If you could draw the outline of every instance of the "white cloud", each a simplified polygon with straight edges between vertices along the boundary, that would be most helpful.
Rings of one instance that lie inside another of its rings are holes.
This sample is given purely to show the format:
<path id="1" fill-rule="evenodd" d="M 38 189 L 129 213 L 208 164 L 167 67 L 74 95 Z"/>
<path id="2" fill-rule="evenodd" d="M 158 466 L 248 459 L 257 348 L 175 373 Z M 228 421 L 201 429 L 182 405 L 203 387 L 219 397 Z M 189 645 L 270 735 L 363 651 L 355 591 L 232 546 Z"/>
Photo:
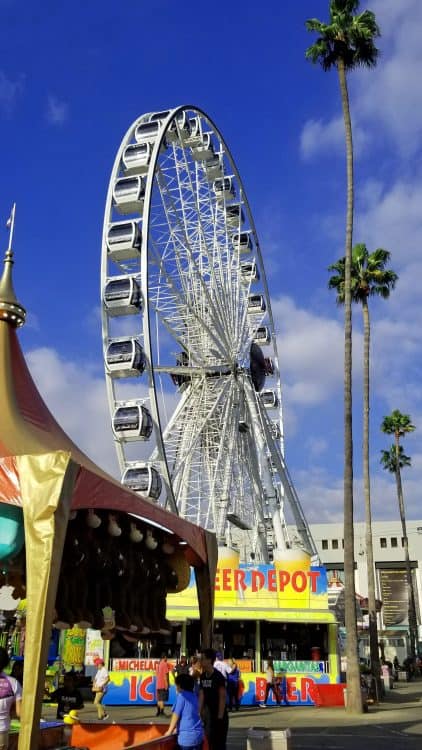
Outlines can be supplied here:
<path id="1" fill-rule="evenodd" d="M 64 101 L 59 100 L 56 96 L 49 95 L 47 103 L 47 107 L 46 116 L 48 122 L 53 125 L 60 125 L 64 123 L 68 118 L 69 110 L 69 105 Z"/>
<path id="2" fill-rule="evenodd" d="M 300 152 L 303 159 L 308 160 L 315 157 L 325 155 L 327 151 L 332 151 L 336 153 L 345 151 L 345 134 L 343 117 L 341 116 L 327 121 L 311 119 L 307 121 L 303 127 L 300 137 Z M 361 154 L 367 142 L 368 136 L 355 122 L 353 130 L 354 151 L 356 158 Z"/>
<path id="3" fill-rule="evenodd" d="M 9 117 L 13 111 L 17 99 L 22 92 L 24 87 L 24 76 L 20 75 L 14 80 L 8 77 L 4 72 L 0 70 L 0 112 Z"/>
<path id="4" fill-rule="evenodd" d="M 422 90 L 420 86 L 422 71 L 422 48 L 420 42 L 420 31 L 422 23 L 422 4 L 417 0 L 374 0 L 370 7 L 376 14 L 382 35 L 378 43 L 381 54 L 377 67 L 362 79 L 359 73 L 351 76 L 352 105 L 357 117 L 363 120 L 381 135 L 383 129 L 392 137 L 402 153 L 409 154 L 420 148 L 420 139 L 422 131 L 419 114 L 422 106 Z"/>
<path id="5" fill-rule="evenodd" d="M 73 440 L 87 455 L 110 473 L 117 475 L 117 466 L 108 410 L 104 378 L 97 375 L 92 367 L 62 359 L 58 353 L 48 348 L 38 348 L 27 353 L 27 361 L 33 377 L 42 395 L 55 418 Z"/>
<path id="6" fill-rule="evenodd" d="M 278 334 L 278 345 L 282 383 L 287 402 L 291 404 L 304 405 L 315 405 L 332 399 L 333 391 L 343 384 L 343 353 L 344 341 L 343 324 L 334 318 L 329 318 L 299 307 L 290 297 L 283 296 L 273 301 L 272 308 Z M 354 335 L 357 371 L 355 376 L 359 377 L 359 353 L 361 349 L 361 336 L 357 331 Z"/>

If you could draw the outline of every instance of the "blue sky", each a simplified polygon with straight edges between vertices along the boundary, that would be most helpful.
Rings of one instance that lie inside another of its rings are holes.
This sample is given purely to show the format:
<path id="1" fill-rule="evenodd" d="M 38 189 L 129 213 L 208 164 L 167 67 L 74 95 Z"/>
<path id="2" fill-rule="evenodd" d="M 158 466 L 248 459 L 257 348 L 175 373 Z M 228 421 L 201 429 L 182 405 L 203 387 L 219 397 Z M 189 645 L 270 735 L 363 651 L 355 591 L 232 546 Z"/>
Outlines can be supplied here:
<path id="1" fill-rule="evenodd" d="M 108 180 L 117 147 L 129 124 L 142 113 L 190 102 L 201 107 L 216 121 L 232 151 L 246 187 L 262 245 L 277 326 L 284 401 L 287 461 L 309 520 L 340 520 L 342 511 L 342 314 L 327 289 L 327 266 L 344 253 L 345 182 L 343 129 L 336 73 L 325 74 L 304 60 L 304 50 L 313 40 L 303 27 L 306 17 L 327 18 L 327 0 L 216 3 L 126 2 L 27 2 L 24 8 L 14 0 L 0 0 L 0 107 L 1 153 L 0 208 L 4 215 L 3 246 L 7 244 L 5 224 L 12 201 L 17 202 L 15 287 L 30 316 L 20 337 L 41 392 L 66 429 L 90 455 L 113 473 L 116 469 L 103 380 L 99 309 L 99 271 L 102 221 Z M 390 302 L 373 301 L 373 344 L 372 464 L 374 514 L 378 519 L 397 517 L 394 483 L 379 467 L 379 450 L 389 442 L 378 430 L 382 417 L 394 408 L 410 413 L 419 430 L 405 442 L 414 464 L 404 477 L 408 516 L 421 518 L 419 487 L 422 477 L 421 307 L 420 303 L 422 207 L 421 145 L 422 6 L 418 0 L 369 0 L 361 5 L 375 10 L 382 32 L 380 66 L 373 72 L 355 72 L 349 79 L 356 148 L 356 214 L 355 241 L 388 248 L 400 280 Z M 359 308 L 355 312 L 355 492 L 357 517 L 362 518 L 361 445 L 361 322 Z"/>

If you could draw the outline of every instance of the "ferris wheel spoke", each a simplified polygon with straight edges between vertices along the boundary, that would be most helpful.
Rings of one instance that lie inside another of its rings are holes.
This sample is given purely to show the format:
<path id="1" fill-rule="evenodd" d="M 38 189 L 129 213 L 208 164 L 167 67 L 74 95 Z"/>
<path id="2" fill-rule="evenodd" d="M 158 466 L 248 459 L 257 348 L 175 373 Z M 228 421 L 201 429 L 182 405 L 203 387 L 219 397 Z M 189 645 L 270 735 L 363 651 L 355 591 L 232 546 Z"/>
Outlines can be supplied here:
<path id="1" fill-rule="evenodd" d="M 215 271 L 214 252 L 210 252 L 209 247 L 215 248 L 215 233 L 217 225 L 216 216 L 217 210 L 212 203 L 209 182 L 204 178 L 205 170 L 199 162 L 195 166 L 195 186 L 192 179 L 192 173 L 189 168 L 186 151 L 181 148 L 181 160 L 175 158 L 176 167 L 179 177 L 180 198 L 182 203 L 182 186 L 184 182 L 182 172 L 182 167 L 186 176 L 190 203 L 196 220 L 193 224 L 191 231 L 194 233 L 196 242 L 200 245 L 201 252 L 200 257 L 205 256 L 207 261 L 206 266 L 206 272 L 210 274 L 213 296 L 218 311 L 221 311 L 221 323 L 224 331 L 233 331 L 232 321 L 227 319 L 227 301 L 232 298 L 222 293 L 227 279 L 227 274 L 220 274 L 220 283 L 217 283 Z M 227 246 L 227 233 L 216 257 L 220 260 Z M 212 231 L 207 232 L 204 225 L 206 220 Z M 209 212 L 205 218 L 203 208 L 209 208 Z M 185 220 L 186 233 L 188 233 L 188 225 Z M 225 268 L 230 268 L 230 264 L 226 264 Z"/>
<path id="2" fill-rule="evenodd" d="M 152 241 L 151 249 L 159 269 L 161 277 L 165 282 L 167 294 L 163 294 L 163 287 L 157 283 L 156 290 L 161 289 L 161 296 L 157 302 L 158 294 L 154 294 L 154 280 L 151 284 L 152 303 L 156 312 L 169 332 L 182 346 L 186 345 L 186 331 L 189 325 L 195 323 L 198 330 L 198 339 L 201 331 L 205 331 L 214 345 L 220 357 L 224 360 L 226 353 L 222 346 L 221 340 L 213 329 L 200 315 L 195 308 L 177 287 L 158 251 Z M 195 338 L 189 337 L 190 347 L 189 352 L 194 360 L 202 365 L 195 347 Z"/>
<path id="3" fill-rule="evenodd" d="M 158 168 L 157 177 L 157 182 L 161 195 L 163 205 L 173 243 L 175 255 L 185 259 L 189 276 L 192 284 L 197 283 L 200 288 L 193 290 L 196 299 L 200 299 L 197 292 L 202 292 L 206 304 L 212 312 L 212 324 L 227 347 L 228 343 L 218 308 L 213 303 L 208 287 L 198 266 L 198 248 L 192 246 L 192 240 L 188 228 L 189 224 L 186 215 L 182 197 L 180 197 L 181 210 L 177 207 L 169 189 L 164 173 Z"/>

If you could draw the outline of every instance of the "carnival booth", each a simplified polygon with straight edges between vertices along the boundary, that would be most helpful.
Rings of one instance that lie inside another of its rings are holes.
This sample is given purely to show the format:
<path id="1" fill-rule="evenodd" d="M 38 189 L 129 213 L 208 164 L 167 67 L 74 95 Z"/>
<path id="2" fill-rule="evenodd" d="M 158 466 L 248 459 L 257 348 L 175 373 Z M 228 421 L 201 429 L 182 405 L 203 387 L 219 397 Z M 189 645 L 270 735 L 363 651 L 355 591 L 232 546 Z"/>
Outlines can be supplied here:
<path id="1" fill-rule="evenodd" d="M 287 702 L 292 705 L 343 705 L 343 687 L 340 683 L 336 616 L 328 607 L 326 568 L 310 566 L 310 556 L 301 549 L 287 549 L 275 555 L 277 559 L 271 564 L 241 564 L 236 549 L 219 548 L 219 559 L 215 583 L 215 617 L 213 635 L 213 647 L 227 658 L 234 657 L 241 672 L 241 705 L 254 705 L 263 700 L 265 693 L 265 672 L 268 660 L 273 660 L 276 676 L 280 681 L 286 679 Z M 111 660 L 111 684 L 107 694 L 108 704 L 146 704 L 155 702 L 155 660 L 145 653 L 139 658 L 118 657 Z M 167 637 L 169 660 L 176 660 L 179 653 L 193 654 L 200 645 L 200 631 L 198 602 L 192 573 L 189 586 L 177 596 L 169 594 L 167 615 L 173 624 L 172 634 Z M 170 690 L 169 703 L 174 700 L 174 685 Z"/>
<path id="2" fill-rule="evenodd" d="M 17 300 L 12 283 L 12 251 L 7 250 L 0 286 L 0 530 L 1 585 L 8 587 L 13 600 L 26 597 L 23 695 L 19 750 L 38 748 L 39 727 L 47 661 L 52 629 L 89 628 L 106 640 L 112 640 L 119 629 L 137 639 L 148 633 L 153 638 L 169 629 L 166 608 L 166 593 L 180 591 L 189 584 L 190 566 L 194 569 L 198 587 L 202 640 L 210 644 L 213 613 L 213 585 L 217 553 L 214 535 L 168 512 L 126 488 L 101 470 L 77 448 L 63 431 L 45 405 L 31 377 L 17 338 L 16 328 L 24 324 L 25 310 Z"/>

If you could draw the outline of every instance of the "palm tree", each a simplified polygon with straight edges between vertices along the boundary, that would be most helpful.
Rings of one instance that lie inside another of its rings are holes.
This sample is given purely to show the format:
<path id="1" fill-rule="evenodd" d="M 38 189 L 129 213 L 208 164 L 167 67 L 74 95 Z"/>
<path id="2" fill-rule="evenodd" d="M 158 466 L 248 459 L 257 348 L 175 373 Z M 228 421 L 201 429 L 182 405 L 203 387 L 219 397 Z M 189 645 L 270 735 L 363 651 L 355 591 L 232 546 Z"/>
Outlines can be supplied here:
<path id="1" fill-rule="evenodd" d="M 352 425 L 352 324 L 351 301 L 351 266 L 353 234 L 354 189 L 352 128 L 347 81 L 347 73 L 357 67 L 374 67 L 379 53 L 373 40 L 380 35 L 375 16 L 370 10 L 357 14 L 360 0 L 330 0 L 329 8 L 330 22 L 326 24 L 316 19 L 306 21 L 307 30 L 318 33 L 317 41 L 306 50 L 306 57 L 314 63 L 319 63 L 325 72 L 335 67 L 338 73 L 345 129 L 347 180 L 346 234 L 345 239 L 344 327 L 344 560 L 345 582 L 345 621 L 347 632 L 348 712 L 362 712 L 355 601 L 353 509 L 353 448 Z"/>
<path id="2" fill-rule="evenodd" d="M 402 528 L 409 601 L 409 628 L 411 656 L 415 659 L 418 641 L 415 595 L 409 555 L 405 512 L 401 474 L 401 468 L 412 465 L 410 457 L 405 455 L 399 439 L 416 429 L 412 423 L 410 415 L 403 414 L 398 410 L 394 410 L 390 415 L 385 417 L 381 425 L 381 429 L 385 434 L 394 435 L 395 440 L 389 451 L 382 450 L 381 462 L 385 469 L 395 474 L 399 509 Z"/>
<path id="3" fill-rule="evenodd" d="M 380 296 L 387 299 L 398 278 L 395 272 L 385 268 L 390 259 L 390 254 L 387 250 L 380 248 L 369 254 L 365 244 L 356 244 L 352 252 L 351 283 L 351 301 L 362 305 L 364 337 L 363 378 L 363 475 L 365 510 L 368 593 L 369 635 L 372 674 L 378 685 L 378 695 L 380 691 L 380 663 L 378 641 L 372 527 L 369 460 L 369 424 L 370 402 L 370 321 L 368 301 L 370 296 Z M 337 272 L 329 280 L 329 288 L 337 290 L 337 304 L 344 304 L 345 259 L 343 258 L 329 266 L 329 270 Z"/>

